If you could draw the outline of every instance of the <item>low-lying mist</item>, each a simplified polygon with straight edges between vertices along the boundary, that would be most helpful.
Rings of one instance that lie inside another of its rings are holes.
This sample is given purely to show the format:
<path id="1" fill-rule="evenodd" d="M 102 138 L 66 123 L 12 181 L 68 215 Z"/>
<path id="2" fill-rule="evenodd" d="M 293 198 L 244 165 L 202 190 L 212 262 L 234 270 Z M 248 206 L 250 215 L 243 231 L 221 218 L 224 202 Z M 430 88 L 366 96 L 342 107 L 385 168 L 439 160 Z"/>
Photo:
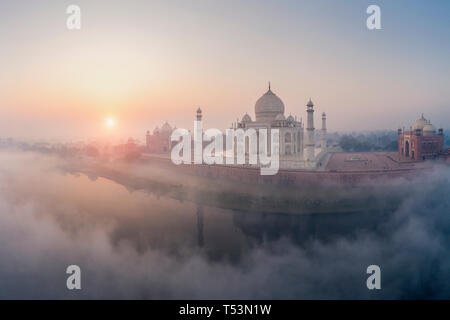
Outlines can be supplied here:
<path id="1" fill-rule="evenodd" d="M 71 174 L 61 169 L 65 160 L 36 153 L 0 152 L 0 299 L 52 298 L 71 299 L 83 298 L 154 299 L 238 298 L 283 299 L 435 299 L 450 298 L 450 196 L 450 167 L 438 167 L 427 176 L 411 181 L 399 181 L 390 185 L 400 189 L 397 208 L 390 213 L 378 212 L 380 218 L 372 223 L 369 213 L 361 213 L 361 217 L 368 217 L 363 227 L 353 219 L 346 218 L 344 214 L 329 214 L 318 219 L 289 215 L 245 213 L 197 205 L 193 202 L 169 200 L 141 191 L 133 191 L 110 180 Z M 82 272 L 82 289 L 70 291 L 66 288 L 66 267 L 72 264 L 80 265 Z M 381 290 L 368 290 L 366 286 L 366 267 L 373 264 L 381 267 Z M 383 203 L 388 198 L 381 183 L 372 188 L 373 201 Z M 345 232 L 335 232 L 333 225 L 345 225 Z M 353 189 L 352 196 L 356 199 L 359 193 Z"/>

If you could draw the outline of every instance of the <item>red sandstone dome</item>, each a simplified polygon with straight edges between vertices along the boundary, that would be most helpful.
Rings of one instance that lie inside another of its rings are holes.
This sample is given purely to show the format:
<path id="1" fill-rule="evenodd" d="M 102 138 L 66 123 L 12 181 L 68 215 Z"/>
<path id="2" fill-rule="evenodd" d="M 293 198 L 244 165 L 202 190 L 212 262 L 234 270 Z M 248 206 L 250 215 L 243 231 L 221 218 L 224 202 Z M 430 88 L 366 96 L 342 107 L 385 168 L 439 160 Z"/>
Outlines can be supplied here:
<path id="1" fill-rule="evenodd" d="M 172 127 L 167 123 L 169 122 L 166 121 L 161 128 L 161 132 L 164 133 L 171 133 L 173 131 Z"/>

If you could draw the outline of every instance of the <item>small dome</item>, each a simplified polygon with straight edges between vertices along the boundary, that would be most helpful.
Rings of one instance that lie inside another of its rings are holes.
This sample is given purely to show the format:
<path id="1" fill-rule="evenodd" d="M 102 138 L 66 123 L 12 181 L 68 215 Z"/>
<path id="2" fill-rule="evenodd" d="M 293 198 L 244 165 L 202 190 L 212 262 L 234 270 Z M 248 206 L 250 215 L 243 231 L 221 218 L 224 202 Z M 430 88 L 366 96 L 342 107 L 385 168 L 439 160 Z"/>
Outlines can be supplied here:
<path id="1" fill-rule="evenodd" d="M 271 90 L 269 86 L 269 90 L 262 96 L 258 99 L 255 105 L 255 111 L 256 121 L 261 122 L 270 122 L 274 120 L 279 113 L 284 114 L 284 108 L 285 110 L 284 104 L 280 98 L 275 94 Z"/>
<path id="2" fill-rule="evenodd" d="M 281 113 L 279 114 L 275 117 L 276 122 L 277 121 L 282 121 L 286 120 L 284 115 Z"/>
<path id="3" fill-rule="evenodd" d="M 168 124 L 167 120 L 163 125 L 161 129 L 161 132 L 165 133 L 169 133 L 172 132 L 172 127 Z"/>
<path id="4" fill-rule="evenodd" d="M 202 111 L 200 108 L 200 106 L 197 110 L 197 113 L 201 113 Z"/>
<path id="5" fill-rule="evenodd" d="M 153 130 L 153 134 L 159 134 L 160 131 L 158 126 Z"/>
<path id="6" fill-rule="evenodd" d="M 430 123 L 426 124 L 423 128 L 423 134 L 426 135 L 432 135 L 436 133 L 436 128 Z"/>
<path id="7" fill-rule="evenodd" d="M 291 115 L 289 115 L 287 119 L 287 121 L 292 122 L 296 121 L 295 120 L 293 116 Z"/>
<path id="8" fill-rule="evenodd" d="M 415 123 L 413 127 L 413 131 L 420 129 L 421 130 L 428 124 L 427 120 L 424 117 L 422 113 L 421 119 L 420 117 Z"/>
<path id="9" fill-rule="evenodd" d="M 247 112 L 243 117 L 242 120 L 243 123 L 252 122 L 252 119 L 251 118 L 248 114 Z"/>
<path id="10" fill-rule="evenodd" d="M 312 108 L 314 105 L 312 101 L 311 100 L 310 98 L 307 104 L 307 108 L 308 107 Z"/>

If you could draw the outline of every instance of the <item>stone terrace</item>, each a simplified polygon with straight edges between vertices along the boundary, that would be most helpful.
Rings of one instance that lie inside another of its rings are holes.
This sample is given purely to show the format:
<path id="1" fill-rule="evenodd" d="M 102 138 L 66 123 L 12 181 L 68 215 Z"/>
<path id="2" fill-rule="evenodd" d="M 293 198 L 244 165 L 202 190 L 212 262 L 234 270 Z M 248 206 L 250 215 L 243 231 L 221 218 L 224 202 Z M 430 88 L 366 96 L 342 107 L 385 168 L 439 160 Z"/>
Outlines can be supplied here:
<path id="1" fill-rule="evenodd" d="M 410 169 L 416 166 L 412 163 L 401 163 L 397 161 L 398 157 L 398 152 L 363 152 L 359 153 L 351 152 L 340 152 L 338 153 L 332 153 L 325 167 L 325 171 L 374 171 L 387 170 Z"/>

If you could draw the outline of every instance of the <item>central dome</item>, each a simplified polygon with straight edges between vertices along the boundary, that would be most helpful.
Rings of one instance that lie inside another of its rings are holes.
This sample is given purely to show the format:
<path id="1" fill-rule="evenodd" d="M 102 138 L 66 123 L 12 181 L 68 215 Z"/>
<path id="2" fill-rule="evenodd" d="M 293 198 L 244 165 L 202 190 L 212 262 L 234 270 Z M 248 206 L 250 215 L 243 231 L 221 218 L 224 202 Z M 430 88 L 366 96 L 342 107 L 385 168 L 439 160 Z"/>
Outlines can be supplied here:
<path id="1" fill-rule="evenodd" d="M 281 99 L 277 95 L 273 93 L 269 86 L 269 90 L 262 96 L 258 99 L 255 105 L 255 111 L 256 121 L 269 123 L 276 119 L 277 114 L 284 114 L 284 105 Z"/>
<path id="2" fill-rule="evenodd" d="M 171 133 L 173 130 L 171 126 L 169 125 L 167 121 L 166 121 L 161 128 L 161 132 L 166 133 Z"/>
<path id="3" fill-rule="evenodd" d="M 422 130 L 428 123 L 426 119 L 424 117 L 422 113 L 421 119 L 420 117 L 415 123 L 413 127 L 413 131 L 418 130 Z"/>

